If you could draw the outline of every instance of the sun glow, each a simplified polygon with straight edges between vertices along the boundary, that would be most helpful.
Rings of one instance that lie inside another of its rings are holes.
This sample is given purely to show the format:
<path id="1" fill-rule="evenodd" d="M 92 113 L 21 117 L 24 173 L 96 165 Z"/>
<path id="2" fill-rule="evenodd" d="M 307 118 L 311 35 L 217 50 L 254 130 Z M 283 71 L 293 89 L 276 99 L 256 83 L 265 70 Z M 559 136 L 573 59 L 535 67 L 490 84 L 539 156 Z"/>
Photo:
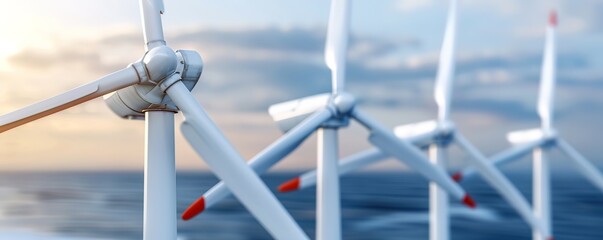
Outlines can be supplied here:
<path id="1" fill-rule="evenodd" d="M 11 10 L 4 12 L 0 16 L 0 70 L 5 71 L 10 70 L 9 58 L 20 51 L 25 47 L 42 41 L 44 35 L 55 25 L 52 19 L 46 19 L 41 15 L 37 15 L 32 11 L 21 11 L 28 4 L 15 2 L 11 4 Z"/>
<path id="2" fill-rule="evenodd" d="M 16 41 L 12 41 L 3 36 L 0 36 L 1 41 L 0 42 L 0 71 L 5 71 L 9 70 L 10 67 L 8 62 L 8 58 L 13 55 L 17 53 L 20 49 L 21 47 Z"/>

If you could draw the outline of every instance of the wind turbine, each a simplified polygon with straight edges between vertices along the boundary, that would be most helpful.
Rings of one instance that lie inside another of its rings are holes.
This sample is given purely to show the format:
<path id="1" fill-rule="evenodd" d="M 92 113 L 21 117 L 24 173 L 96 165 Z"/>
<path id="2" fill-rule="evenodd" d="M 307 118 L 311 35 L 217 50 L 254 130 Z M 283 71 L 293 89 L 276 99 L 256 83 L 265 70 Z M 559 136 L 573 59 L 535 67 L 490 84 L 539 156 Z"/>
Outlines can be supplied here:
<path id="1" fill-rule="evenodd" d="M 397 127 L 395 131 L 398 137 L 420 146 L 428 147 L 431 160 L 434 166 L 445 170 L 447 159 L 447 149 L 452 143 L 456 143 L 467 153 L 471 156 L 470 160 L 479 172 L 498 192 L 504 198 L 510 203 L 526 222 L 546 236 L 551 236 L 546 227 L 532 214 L 530 204 L 503 174 L 472 144 L 455 128 L 455 124 L 450 120 L 450 106 L 454 73 L 454 60 L 457 13 L 457 0 L 451 0 L 445 34 L 440 57 L 436 80 L 434 95 L 438 108 L 438 119 L 401 126 Z M 429 188 L 430 194 L 430 240 L 449 240 L 449 201 L 446 193 L 435 184 L 431 183 Z M 340 161 L 339 173 L 343 174 L 366 166 L 385 159 L 390 155 L 377 149 L 370 149 L 351 156 Z M 285 183 L 278 189 L 282 191 L 292 191 L 313 186 L 316 182 L 316 171 L 312 171 Z"/>
<path id="2" fill-rule="evenodd" d="M 419 172 L 432 181 L 437 183 L 450 193 L 453 198 L 463 201 L 466 205 L 474 207 L 475 203 L 449 176 L 445 171 L 430 164 L 428 159 L 422 154 L 420 150 L 403 140 L 398 139 L 394 133 L 371 118 L 355 106 L 355 98 L 344 90 L 345 70 L 345 62 L 347 47 L 347 37 L 349 29 L 349 16 L 350 6 L 347 0 L 332 0 L 325 53 L 325 60 L 332 73 L 332 92 L 308 97 L 273 105 L 269 108 L 269 113 L 285 133 L 284 135 L 253 158 L 249 163 L 256 172 L 262 173 L 286 156 L 302 143 L 310 135 L 316 130 L 318 139 L 318 164 L 317 213 L 317 239 L 341 239 L 340 208 L 338 172 L 338 151 L 337 132 L 339 128 L 346 127 L 350 120 L 355 120 L 370 131 L 369 141 L 380 150 L 394 156 Z M 229 192 L 223 183 L 219 183 L 191 205 L 183 215 L 185 220 L 193 217 L 227 196 Z"/>
<path id="3" fill-rule="evenodd" d="M 554 9 L 549 16 L 549 23 L 546 32 L 546 39 L 541 76 L 540 89 L 537 110 L 541 120 L 541 128 L 510 132 L 506 138 L 515 146 L 492 157 L 492 163 L 499 166 L 517 160 L 531 152 L 533 156 L 533 202 L 535 214 L 544 224 L 548 231 L 552 232 L 552 222 L 551 192 L 549 162 L 546 156 L 546 151 L 556 147 L 568 156 L 573 166 L 589 180 L 596 187 L 603 191 L 603 176 L 596 166 L 590 162 L 568 143 L 559 136 L 553 125 L 555 80 L 556 80 L 556 46 L 555 31 L 558 24 L 558 18 Z M 472 168 L 466 168 L 454 175 L 458 181 L 472 177 L 476 170 Z M 544 238 L 537 232 L 533 232 L 533 240 L 540 240 Z"/>
<path id="4" fill-rule="evenodd" d="M 117 91 L 106 97 L 106 101 L 111 109 L 121 117 L 130 118 L 145 118 L 145 146 L 144 239 L 151 240 L 176 239 L 176 201 L 174 147 L 174 115 L 179 109 L 186 116 L 181 129 L 187 140 L 213 171 L 275 239 L 309 239 L 267 187 L 251 169 L 219 130 L 195 98 L 190 92 L 197 82 L 201 74 L 203 64 L 200 55 L 196 51 L 182 50 L 174 51 L 167 46 L 163 34 L 161 15 L 164 11 L 163 0 L 140 0 L 146 54 L 141 59 L 118 71 L 82 86 L 7 114 L 0 117 L 0 133 L 111 92 Z"/>

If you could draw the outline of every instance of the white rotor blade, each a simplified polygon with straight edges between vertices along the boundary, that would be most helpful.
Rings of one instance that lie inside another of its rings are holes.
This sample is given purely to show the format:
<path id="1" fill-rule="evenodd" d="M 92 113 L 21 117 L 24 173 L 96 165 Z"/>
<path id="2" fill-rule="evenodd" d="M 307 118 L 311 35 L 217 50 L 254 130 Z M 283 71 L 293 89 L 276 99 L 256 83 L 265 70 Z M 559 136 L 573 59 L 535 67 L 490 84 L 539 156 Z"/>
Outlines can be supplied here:
<path id="1" fill-rule="evenodd" d="M 332 0 L 328 28 L 327 39 L 325 51 L 325 59 L 327 66 L 331 69 L 332 77 L 332 90 L 334 94 L 342 92 L 344 87 L 345 75 L 346 57 L 348 41 L 349 21 L 349 13 L 350 7 L 347 0 Z"/>
<path id="2" fill-rule="evenodd" d="M 547 140 L 540 140 L 531 142 L 519 145 L 514 146 L 491 157 L 490 161 L 495 167 L 500 167 L 514 161 L 519 159 L 524 156 L 530 153 L 535 148 L 543 145 Z M 454 174 L 453 178 L 458 181 L 470 178 L 476 175 L 477 172 L 475 166 L 469 166 Z"/>
<path id="3" fill-rule="evenodd" d="M 352 171 L 359 169 L 376 162 L 386 159 L 389 156 L 378 149 L 372 148 L 345 158 L 339 161 L 338 172 L 339 176 L 344 175 Z M 317 179 L 316 170 L 312 170 L 301 175 L 282 184 L 278 189 L 282 192 L 292 191 L 304 189 L 308 187 L 315 186 Z"/>
<path id="4" fill-rule="evenodd" d="M 252 170 L 220 131 L 182 82 L 178 81 L 167 89 L 167 94 L 182 111 L 185 116 L 185 121 L 182 125 L 182 132 L 190 144 L 203 159 L 217 176 L 224 182 L 241 202 L 258 220 L 275 239 L 309 239 L 264 183 Z"/>
<path id="5" fill-rule="evenodd" d="M 164 7 L 163 0 L 140 0 L 139 2 L 140 6 L 142 23 L 143 27 L 143 32 L 145 44 L 145 49 L 149 50 L 157 46 L 165 45 L 165 40 L 164 40 L 162 24 L 161 15 L 164 11 Z"/>
<path id="6" fill-rule="evenodd" d="M 445 35 L 440 54 L 437 76 L 434 95 L 435 95 L 435 100 L 438 106 L 438 119 L 441 123 L 449 120 L 449 116 L 453 81 L 455 69 L 455 48 L 457 13 L 457 0 L 451 0 L 450 3 Z"/>
<path id="7" fill-rule="evenodd" d="M 454 198 L 462 201 L 469 206 L 474 207 L 473 201 L 459 185 L 453 181 L 451 177 L 442 169 L 432 165 L 427 158 L 419 149 L 405 141 L 397 138 L 393 132 L 382 126 L 357 109 L 353 109 L 352 115 L 357 121 L 367 128 L 371 133 L 369 139 L 370 142 L 382 151 L 398 159 L 416 171 L 420 173 L 429 180 L 435 182 L 448 192 Z"/>
<path id="8" fill-rule="evenodd" d="M 602 191 L 603 191 L 603 176 L 596 166 L 589 161 L 583 156 L 564 140 L 559 137 L 556 142 L 559 149 L 567 155 L 574 164 L 571 164 L 578 170 L 594 185 Z"/>
<path id="9" fill-rule="evenodd" d="M 295 127 L 290 130 L 276 141 L 254 157 L 248 164 L 258 173 L 263 173 L 278 162 L 280 160 L 285 157 L 294 150 L 307 138 L 321 125 L 330 119 L 333 115 L 331 111 L 326 109 L 324 109 L 316 112 L 308 117 Z"/>
<path id="10" fill-rule="evenodd" d="M 556 74 L 556 61 L 555 30 L 557 23 L 557 15 L 553 10 L 550 14 L 549 24 L 546 33 L 546 39 L 541 76 L 540 90 L 538 104 L 538 113 L 541 119 L 543 129 L 547 130 L 551 130 L 552 128 L 554 101 L 555 82 Z"/>
<path id="11" fill-rule="evenodd" d="M 316 112 L 308 117 L 301 123 L 283 135 L 276 141 L 252 158 L 248 163 L 257 174 L 262 174 L 285 157 L 294 150 L 323 123 L 333 116 L 330 111 L 325 109 Z M 221 182 L 209 190 L 199 199 L 189 206 L 183 214 L 183 219 L 188 220 L 214 205 L 216 203 L 229 196 L 231 191 Z"/>
<path id="12" fill-rule="evenodd" d="M 470 155 L 474 165 L 484 178 L 493 188 L 497 190 L 500 195 L 508 202 L 531 227 L 540 231 L 545 236 L 550 236 L 551 234 L 544 226 L 540 220 L 538 220 L 532 212 L 531 206 L 525 198 L 500 171 L 496 169 L 490 161 L 460 134 L 456 133 L 454 136 L 455 141 L 459 144 L 462 149 Z"/>
<path id="13" fill-rule="evenodd" d="M 3 132 L 35 120 L 49 115 L 71 107 L 125 87 L 138 83 L 139 79 L 138 75 L 134 67 L 130 66 L 126 68 L 105 76 L 99 79 L 61 94 L 33 104 L 7 114 L 0 116 L 0 132 Z"/>
<path id="14" fill-rule="evenodd" d="M 344 158 L 340 160 L 338 168 L 339 176 L 342 176 L 353 171 L 383 160 L 391 156 L 375 148 L 373 148 Z M 279 186 L 279 191 L 284 192 L 300 190 L 309 187 L 315 186 L 316 182 L 316 171 L 314 170 L 305 173 L 284 183 Z M 418 135 L 414 134 L 404 135 L 396 133 L 397 137 L 403 140 L 416 144 L 420 144 L 424 142 L 429 138 L 431 138 L 438 132 L 435 130 L 431 130 L 428 132 L 422 132 Z M 397 130 L 401 128 L 396 128 Z"/>

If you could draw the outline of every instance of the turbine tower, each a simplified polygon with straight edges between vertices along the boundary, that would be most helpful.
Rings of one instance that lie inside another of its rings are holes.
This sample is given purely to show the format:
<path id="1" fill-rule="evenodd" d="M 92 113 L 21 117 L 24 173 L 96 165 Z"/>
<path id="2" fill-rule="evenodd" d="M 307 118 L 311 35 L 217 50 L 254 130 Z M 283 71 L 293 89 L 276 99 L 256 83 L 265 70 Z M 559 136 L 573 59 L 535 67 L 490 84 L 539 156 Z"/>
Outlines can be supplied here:
<path id="1" fill-rule="evenodd" d="M 317 239 L 328 240 L 341 239 L 340 204 L 338 173 L 338 148 L 337 133 L 340 128 L 347 127 L 351 120 L 355 120 L 370 132 L 369 141 L 377 148 L 403 162 L 443 188 L 455 199 L 462 201 L 470 207 L 474 207 L 475 203 L 449 176 L 445 171 L 430 164 L 428 160 L 421 151 L 404 140 L 398 139 L 393 132 L 381 125 L 355 106 L 356 102 L 354 97 L 344 90 L 345 76 L 345 60 L 346 56 L 350 6 L 347 0 L 332 0 L 325 52 L 325 60 L 332 73 L 332 92 L 303 98 L 270 106 L 269 113 L 285 133 L 275 142 L 251 159 L 249 163 L 256 172 L 263 173 L 290 153 L 316 130 L 318 139 Z M 220 182 L 191 205 L 183 215 L 183 219 L 190 219 L 227 196 L 230 191 Z"/>
<path id="2" fill-rule="evenodd" d="M 176 197 L 174 151 L 174 114 L 180 110 L 186 116 L 182 126 L 182 132 L 190 144 L 203 158 L 211 169 L 258 220 L 275 239 L 309 239 L 267 187 L 245 162 L 212 121 L 190 91 L 196 84 L 201 74 L 203 64 L 200 55 L 196 51 L 184 50 L 174 51 L 167 46 L 163 34 L 161 14 L 165 13 L 162 0 L 140 0 L 145 46 L 146 51 L 142 58 L 123 69 L 82 86 L 7 114 L 0 117 L 0 133 L 112 92 L 114 93 L 106 97 L 106 102 L 113 111 L 123 118 L 145 118 L 145 138 L 144 214 L 144 240 L 176 239 Z"/>
<path id="3" fill-rule="evenodd" d="M 435 86 L 434 97 L 438 107 L 438 119 L 396 127 L 395 132 L 398 137 L 422 147 L 427 147 L 433 165 L 444 170 L 447 164 L 447 149 L 453 143 L 457 143 L 470 157 L 471 162 L 491 186 L 495 188 L 498 192 L 519 214 L 530 226 L 545 236 L 550 236 L 550 233 L 540 220 L 535 217 L 529 203 L 504 175 L 472 144 L 458 131 L 450 118 L 450 107 L 452 95 L 452 88 L 455 66 L 454 61 L 456 28 L 457 24 L 457 0 L 451 0 L 445 34 L 440 56 Z M 448 210 L 449 206 L 448 195 L 439 187 L 431 182 L 430 187 L 430 240 L 448 240 L 450 227 Z M 343 159 L 339 165 L 341 175 L 385 159 L 391 155 L 376 149 L 370 149 Z M 280 186 L 280 191 L 293 191 L 313 186 L 316 182 L 316 171 L 311 171 L 289 181 Z"/>
<path id="4" fill-rule="evenodd" d="M 499 166 L 515 161 L 531 152 L 533 156 L 533 197 L 534 213 L 543 223 L 549 232 L 553 232 L 551 218 L 552 218 L 551 193 L 549 161 L 546 156 L 547 151 L 556 147 L 567 155 L 573 166 L 591 182 L 594 186 L 603 192 L 603 176 L 596 166 L 590 162 L 568 143 L 560 137 L 553 126 L 554 104 L 554 95 L 556 76 L 556 46 L 555 31 L 558 24 L 558 18 L 554 9 L 549 16 L 549 22 L 546 32 L 546 40 L 545 44 L 537 110 L 541 120 L 541 128 L 525 130 L 508 133 L 507 140 L 515 146 L 492 157 L 492 163 Z M 467 168 L 455 174 L 455 178 L 459 181 L 470 178 L 475 175 L 475 169 Z M 545 239 L 539 232 L 534 231 L 533 240 L 540 240 Z"/>

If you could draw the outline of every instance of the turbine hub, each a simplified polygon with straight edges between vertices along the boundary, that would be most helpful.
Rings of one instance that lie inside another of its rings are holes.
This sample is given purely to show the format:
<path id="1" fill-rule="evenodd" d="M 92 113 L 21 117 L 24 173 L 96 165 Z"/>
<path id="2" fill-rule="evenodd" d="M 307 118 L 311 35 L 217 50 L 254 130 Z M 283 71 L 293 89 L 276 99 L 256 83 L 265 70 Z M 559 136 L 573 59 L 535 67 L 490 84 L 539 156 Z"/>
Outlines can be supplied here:
<path id="1" fill-rule="evenodd" d="M 348 93 L 339 93 L 334 97 L 333 102 L 334 105 L 336 109 L 339 114 L 346 114 L 350 112 L 354 107 L 356 102 L 355 97 Z"/>
<path id="2" fill-rule="evenodd" d="M 441 135 L 452 135 L 456 129 L 456 128 L 453 122 L 449 121 L 439 121 L 438 124 L 437 128 Z"/>
<path id="3" fill-rule="evenodd" d="M 152 49 L 148 51 L 142 59 L 148 78 L 152 83 L 156 84 L 173 74 L 176 70 L 178 62 L 178 59 L 174 51 L 170 48 L 166 46 L 160 46 Z"/>

